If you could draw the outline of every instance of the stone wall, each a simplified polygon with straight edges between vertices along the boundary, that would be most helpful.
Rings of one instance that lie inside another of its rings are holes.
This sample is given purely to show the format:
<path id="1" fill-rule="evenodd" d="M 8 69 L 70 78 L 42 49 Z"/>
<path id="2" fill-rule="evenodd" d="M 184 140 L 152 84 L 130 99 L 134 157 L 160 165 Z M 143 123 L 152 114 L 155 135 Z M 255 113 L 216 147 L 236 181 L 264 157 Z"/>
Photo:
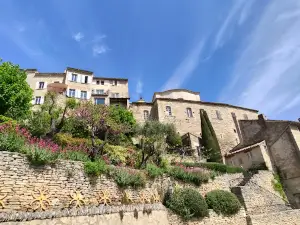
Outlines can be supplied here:
<path id="1" fill-rule="evenodd" d="M 292 204 L 296 205 L 299 204 L 295 202 L 296 198 L 294 195 L 300 194 L 300 158 L 298 152 L 297 146 L 295 146 L 295 142 L 293 141 L 293 137 L 291 132 L 287 129 L 271 147 L 271 154 L 277 168 L 278 168 L 282 178 L 283 183 L 285 187 L 286 193 L 289 200 Z M 300 207 L 300 203 L 299 205 L 298 207 Z"/>
<path id="2" fill-rule="evenodd" d="M 0 152 L 0 200 L 4 197 L 2 201 L 6 205 L 3 209 L 0 204 L 0 212 L 19 211 L 33 211 L 33 205 L 30 203 L 40 196 L 39 190 L 46 194 L 47 199 L 50 204 L 46 209 L 56 210 L 68 208 L 71 200 L 79 196 L 76 190 L 81 194 L 82 198 L 87 205 L 93 206 L 98 205 L 103 191 L 108 191 L 112 201 L 111 205 L 120 205 L 124 193 L 110 177 L 102 176 L 91 180 L 84 172 L 82 162 L 66 161 L 58 161 L 55 165 L 42 167 L 35 167 L 31 166 L 24 155 L 18 153 L 4 152 Z M 146 185 L 146 188 L 141 190 L 128 189 L 128 194 L 131 195 L 133 201 L 137 203 L 141 193 L 149 193 L 145 191 L 163 193 L 167 190 L 168 186 L 177 184 L 181 186 L 194 186 L 176 181 L 172 178 L 165 176 L 153 180 L 149 180 Z M 210 180 L 207 184 L 204 184 L 197 188 L 203 195 L 207 192 L 216 189 L 220 189 L 229 190 L 230 181 L 234 179 L 243 177 L 243 174 L 224 174 L 226 175 L 216 177 L 214 181 Z"/>
<path id="3" fill-rule="evenodd" d="M 300 224 L 300 210 L 287 210 L 281 212 L 271 213 L 256 215 L 251 215 L 250 218 L 251 223 L 249 224 L 256 225 L 295 225 Z"/>
<path id="4" fill-rule="evenodd" d="M 54 225 L 52 224 L 61 225 L 70 225 L 68 224 L 77 225 L 96 225 L 100 224 L 109 225 L 150 225 L 154 224 L 161 225 L 169 225 L 168 221 L 167 214 L 165 207 L 160 204 L 155 205 L 138 205 L 133 207 L 127 206 L 113 207 L 83 208 L 85 209 L 67 211 L 31 213 L 14 215 L 4 217 L 1 215 L 0 221 L 4 221 L 11 220 L 11 221 L 0 223 L 4 225 Z M 23 222 L 16 222 L 21 221 Z"/>
<path id="5" fill-rule="evenodd" d="M 200 219 L 194 219 L 190 221 L 187 222 L 182 220 L 178 215 L 171 213 L 173 212 L 168 211 L 168 220 L 170 225 L 220 225 L 247 225 L 246 216 L 246 212 L 242 209 L 241 209 L 238 214 L 231 216 L 225 217 L 221 215 L 217 215 L 214 211 L 210 210 L 209 211 L 209 217 L 207 217 Z"/>

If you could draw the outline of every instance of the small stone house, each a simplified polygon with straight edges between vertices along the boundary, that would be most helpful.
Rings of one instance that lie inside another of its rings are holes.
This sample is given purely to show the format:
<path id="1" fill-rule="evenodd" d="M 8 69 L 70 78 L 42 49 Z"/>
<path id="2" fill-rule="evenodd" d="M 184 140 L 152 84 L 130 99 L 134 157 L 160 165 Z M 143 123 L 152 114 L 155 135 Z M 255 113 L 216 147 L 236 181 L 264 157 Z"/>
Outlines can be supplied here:
<path id="1" fill-rule="evenodd" d="M 240 130 L 242 137 L 242 142 L 226 154 L 226 163 L 235 166 L 240 166 L 246 169 L 262 164 L 266 165 L 268 169 L 280 174 L 287 196 L 291 204 L 300 209 L 300 122 L 275 120 L 268 120 L 262 115 L 261 114 L 257 120 L 239 120 Z"/>

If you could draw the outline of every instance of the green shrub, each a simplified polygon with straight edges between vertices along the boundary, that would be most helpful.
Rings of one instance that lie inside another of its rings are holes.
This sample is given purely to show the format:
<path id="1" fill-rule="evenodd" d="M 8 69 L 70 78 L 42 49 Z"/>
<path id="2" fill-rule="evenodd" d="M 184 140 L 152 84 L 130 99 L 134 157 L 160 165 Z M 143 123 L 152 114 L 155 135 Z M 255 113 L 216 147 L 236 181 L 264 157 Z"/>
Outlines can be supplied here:
<path id="1" fill-rule="evenodd" d="M 91 176 L 100 176 L 102 174 L 106 173 L 108 170 L 108 168 L 104 161 L 100 160 L 93 162 L 89 161 L 84 163 L 84 169 L 85 173 Z"/>
<path id="2" fill-rule="evenodd" d="M 241 207 L 241 205 L 237 197 L 232 193 L 228 191 L 220 190 L 214 190 L 212 191 L 207 193 L 205 197 L 205 199 L 207 203 L 209 208 L 213 209 L 217 214 L 230 215 L 236 214 L 239 210 Z"/>
<path id="3" fill-rule="evenodd" d="M 274 179 L 272 181 L 273 189 L 280 194 L 281 197 L 286 201 L 287 201 L 287 197 L 286 196 L 282 185 L 281 182 L 280 178 L 278 174 L 274 174 Z"/>
<path id="4" fill-rule="evenodd" d="M 165 158 L 162 158 L 160 162 L 160 167 L 165 170 L 168 170 L 170 166 L 170 165 L 169 161 Z"/>
<path id="5" fill-rule="evenodd" d="M 25 144 L 25 139 L 22 137 L 21 137 L 14 132 L 9 132 L 5 133 L 0 133 L 0 151 L 21 152 Z"/>
<path id="6" fill-rule="evenodd" d="M 0 116 L 0 126 L 2 124 L 9 123 L 16 124 L 16 121 L 9 117 L 8 117 L 1 115 Z"/>
<path id="7" fill-rule="evenodd" d="M 123 169 L 119 169 L 115 171 L 113 175 L 115 181 L 118 185 L 120 187 L 125 188 L 130 186 L 134 188 L 143 187 L 145 186 L 146 180 L 146 179 L 143 173 L 139 172 L 131 171 L 127 171 Z"/>
<path id="8" fill-rule="evenodd" d="M 126 160 L 129 155 L 127 148 L 121 146 L 117 146 L 106 144 L 104 147 L 104 153 L 108 153 L 107 154 L 109 158 L 112 163 L 112 164 L 116 165 L 121 164 L 125 164 L 126 162 Z"/>
<path id="9" fill-rule="evenodd" d="M 69 145 L 73 146 L 77 146 L 83 143 L 87 145 L 89 144 L 89 140 L 85 138 L 73 138 L 71 134 L 65 133 L 57 133 L 54 137 L 54 141 L 58 144 L 63 147 L 65 147 Z"/>
<path id="10" fill-rule="evenodd" d="M 169 175 L 184 182 L 194 183 L 195 185 L 199 186 L 203 183 L 207 183 L 209 179 L 209 174 L 207 174 L 199 172 L 188 172 L 183 169 L 184 168 L 177 167 L 173 167 L 173 168 L 169 170 Z"/>
<path id="11" fill-rule="evenodd" d="M 153 164 L 147 164 L 146 169 L 147 173 L 149 177 L 153 178 L 163 175 L 164 171 L 164 170 L 160 168 Z"/>
<path id="12" fill-rule="evenodd" d="M 48 150 L 42 149 L 37 146 L 33 145 L 29 146 L 26 146 L 23 151 L 23 153 L 25 153 L 30 163 L 33 165 L 39 166 L 51 163 L 54 163 L 58 158 L 58 153 L 52 152 Z"/>
<path id="13" fill-rule="evenodd" d="M 60 153 L 59 158 L 62 159 L 75 161 L 79 161 L 86 162 L 90 161 L 90 159 L 87 153 L 82 151 L 68 151 Z"/>
<path id="14" fill-rule="evenodd" d="M 198 191 L 190 188 L 184 188 L 182 189 L 177 190 L 179 191 L 175 191 L 171 197 L 171 199 L 167 202 L 167 206 L 173 211 L 180 216 L 185 219 L 189 219 L 193 217 L 200 218 L 206 216 L 208 216 L 208 208 L 207 204 L 204 199 Z"/>
<path id="15" fill-rule="evenodd" d="M 226 173 L 241 173 L 245 172 L 242 168 L 238 167 L 230 166 L 220 163 L 209 162 L 205 163 L 191 163 L 185 162 L 181 164 L 188 167 L 200 167 L 209 169 L 217 172 Z"/>
<path id="16" fill-rule="evenodd" d="M 37 112 L 33 112 L 29 115 L 28 115 L 27 119 L 22 122 L 22 126 L 26 127 L 30 132 L 32 136 L 41 137 L 45 136 L 46 134 L 50 132 L 51 128 L 50 125 L 51 121 L 51 117 L 48 112 L 42 111 L 35 111 Z"/>

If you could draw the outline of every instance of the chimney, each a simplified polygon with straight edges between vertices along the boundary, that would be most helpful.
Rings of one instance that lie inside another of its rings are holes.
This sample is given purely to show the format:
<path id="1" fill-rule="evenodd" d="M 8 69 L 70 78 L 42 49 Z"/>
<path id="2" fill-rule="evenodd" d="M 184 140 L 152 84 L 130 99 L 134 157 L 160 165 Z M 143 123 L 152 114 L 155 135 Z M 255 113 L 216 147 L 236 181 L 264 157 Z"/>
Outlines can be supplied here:
<path id="1" fill-rule="evenodd" d="M 263 114 L 259 114 L 258 117 L 258 121 L 261 126 L 265 128 L 266 128 L 266 121 L 267 119 L 265 115 Z"/>

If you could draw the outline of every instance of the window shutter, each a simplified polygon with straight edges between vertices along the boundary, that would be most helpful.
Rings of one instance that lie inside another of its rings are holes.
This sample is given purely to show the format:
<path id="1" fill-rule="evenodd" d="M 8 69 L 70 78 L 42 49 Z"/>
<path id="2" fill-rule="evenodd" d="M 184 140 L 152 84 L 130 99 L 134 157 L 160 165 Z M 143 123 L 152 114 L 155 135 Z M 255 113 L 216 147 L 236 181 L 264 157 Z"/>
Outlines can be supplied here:
<path id="1" fill-rule="evenodd" d="M 80 76 L 80 82 L 83 83 L 84 83 L 85 79 L 85 76 L 83 75 L 77 75 Z"/>
<path id="2" fill-rule="evenodd" d="M 35 102 L 35 97 L 33 97 L 31 102 L 34 106 Z"/>
<path id="3" fill-rule="evenodd" d="M 91 97 L 91 92 L 87 91 L 87 99 L 90 99 Z"/>
<path id="4" fill-rule="evenodd" d="M 39 82 L 36 82 L 36 88 L 34 89 L 38 89 L 39 87 Z"/>
<path id="5" fill-rule="evenodd" d="M 43 104 L 44 102 L 44 96 L 41 96 L 40 104 Z"/>
<path id="6" fill-rule="evenodd" d="M 88 76 L 88 83 L 92 83 L 92 77 L 90 76 Z"/>
<path id="7" fill-rule="evenodd" d="M 44 82 L 44 89 L 47 89 L 47 82 Z"/>
<path id="8" fill-rule="evenodd" d="M 67 76 L 68 76 L 68 80 L 71 81 L 72 81 L 72 73 L 69 72 Z"/>
<path id="9" fill-rule="evenodd" d="M 80 90 L 76 90 L 75 88 L 75 96 L 76 98 L 80 98 Z"/>

